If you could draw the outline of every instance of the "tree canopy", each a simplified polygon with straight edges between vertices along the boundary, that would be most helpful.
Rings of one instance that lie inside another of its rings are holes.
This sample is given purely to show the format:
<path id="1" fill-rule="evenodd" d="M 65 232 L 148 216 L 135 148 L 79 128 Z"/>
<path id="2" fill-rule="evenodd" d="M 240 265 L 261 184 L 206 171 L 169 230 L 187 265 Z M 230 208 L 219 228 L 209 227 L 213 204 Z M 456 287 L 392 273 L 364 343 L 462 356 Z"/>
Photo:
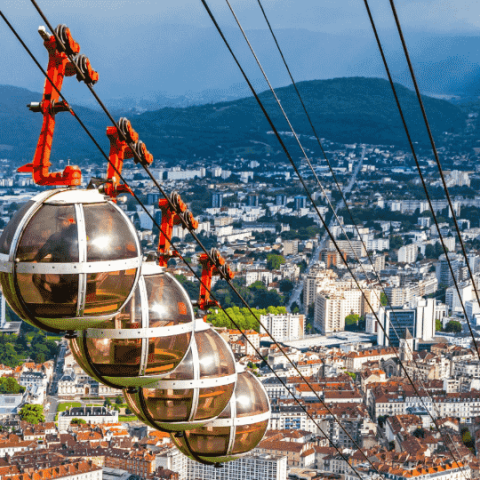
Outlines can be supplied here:
<path id="1" fill-rule="evenodd" d="M 267 268 L 270 270 L 278 270 L 280 267 L 280 265 L 285 263 L 285 259 L 282 255 L 272 254 L 268 254 L 267 257 Z"/>
<path id="2" fill-rule="evenodd" d="M 451 320 L 446 324 L 445 328 L 445 332 L 447 332 L 460 333 L 462 330 L 462 326 L 460 322 L 452 320 Z"/>
<path id="3" fill-rule="evenodd" d="M 88 423 L 83 419 L 77 418 L 73 418 L 70 423 L 72 424 L 76 424 L 81 425 Z"/>
<path id="4" fill-rule="evenodd" d="M 255 318 L 247 308 L 232 307 L 225 309 L 227 313 L 242 330 L 247 330 L 251 329 L 259 331 L 259 321 L 260 315 L 265 315 L 269 313 L 276 314 L 285 314 L 286 310 L 285 307 L 274 307 L 270 306 L 265 309 L 252 309 L 255 315 Z M 219 312 L 209 314 L 207 318 L 215 327 L 226 327 L 230 329 L 234 329 L 238 328 L 234 325 L 223 311 L 217 311 Z"/>
<path id="5" fill-rule="evenodd" d="M 43 409 L 43 405 L 33 404 L 25 404 L 19 412 L 20 418 L 24 421 L 31 424 L 36 424 L 40 423 L 45 422 L 45 418 Z"/>
<path id="6" fill-rule="evenodd" d="M 350 314 L 345 317 L 345 325 L 350 325 L 357 324 L 360 318 L 361 317 L 357 314 Z"/>
<path id="7" fill-rule="evenodd" d="M 380 302 L 382 306 L 387 306 L 388 302 L 388 298 L 384 292 L 381 292 L 380 295 Z"/>
<path id="8" fill-rule="evenodd" d="M 41 363 L 54 358 L 57 353 L 59 348 L 57 344 L 54 340 L 48 338 L 44 333 L 37 329 L 30 342 L 28 342 L 22 324 L 22 330 L 18 336 L 14 334 L 0 334 L 0 363 L 12 367 L 18 366 L 24 360 L 30 358 L 37 363 Z"/>
<path id="9" fill-rule="evenodd" d="M 25 391 L 25 387 L 19 385 L 16 379 L 12 377 L 0 377 L 0 393 L 5 394 L 15 394 L 22 393 Z"/>

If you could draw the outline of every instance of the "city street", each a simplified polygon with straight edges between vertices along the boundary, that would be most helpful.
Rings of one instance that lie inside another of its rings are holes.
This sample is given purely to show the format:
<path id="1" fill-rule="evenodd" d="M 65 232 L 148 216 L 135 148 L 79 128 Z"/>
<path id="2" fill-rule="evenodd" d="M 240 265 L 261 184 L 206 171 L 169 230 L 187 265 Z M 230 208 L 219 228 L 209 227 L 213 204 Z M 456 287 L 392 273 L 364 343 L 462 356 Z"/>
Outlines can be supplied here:
<path id="1" fill-rule="evenodd" d="M 314 251 L 310 260 L 310 262 L 300 280 L 295 287 L 291 295 L 288 303 L 286 307 L 289 312 L 291 311 L 291 306 L 295 301 L 299 306 L 301 311 L 303 311 L 303 307 L 300 300 L 300 296 L 303 290 L 304 281 L 303 280 L 311 268 L 318 260 L 320 251 L 325 247 L 328 235 L 326 231 L 325 231 L 320 241 Z M 359 161 L 355 166 L 351 177 L 348 184 L 343 191 L 345 199 L 351 191 L 358 175 L 362 167 L 365 155 L 366 147 L 363 146 Z M 344 207 L 344 203 L 342 199 L 337 205 L 335 212 Z M 328 227 L 331 227 L 335 222 L 335 217 L 333 217 Z"/>

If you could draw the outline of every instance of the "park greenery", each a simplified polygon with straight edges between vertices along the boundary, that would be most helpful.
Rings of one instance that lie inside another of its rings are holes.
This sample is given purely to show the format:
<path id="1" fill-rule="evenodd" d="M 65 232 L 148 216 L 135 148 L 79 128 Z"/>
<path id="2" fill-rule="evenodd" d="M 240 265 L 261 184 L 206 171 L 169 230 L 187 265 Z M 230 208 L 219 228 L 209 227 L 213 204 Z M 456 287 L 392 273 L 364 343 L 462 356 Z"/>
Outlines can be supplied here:
<path id="1" fill-rule="evenodd" d="M 28 336 L 23 324 L 22 329 L 19 335 L 11 334 L 0 334 L 0 363 L 12 367 L 18 366 L 24 361 L 30 359 L 37 363 L 41 363 L 54 358 L 58 351 L 58 345 L 55 340 L 51 339 L 38 329 L 33 334 L 29 341 L 29 334 Z"/>
<path id="2" fill-rule="evenodd" d="M 220 310 L 218 312 L 209 314 L 207 319 L 214 327 L 225 327 L 231 329 L 237 329 L 237 325 L 242 330 L 252 330 L 259 331 L 259 321 L 260 315 L 265 315 L 269 313 L 276 314 L 285 314 L 286 310 L 285 307 L 275 307 L 271 306 L 265 309 L 252 309 L 255 316 L 255 318 L 247 308 L 231 307 L 226 309 L 226 313 Z M 228 317 L 229 315 L 235 323 L 235 325 Z"/>
<path id="3" fill-rule="evenodd" d="M 33 404 L 26 404 L 20 409 L 19 414 L 21 420 L 31 424 L 36 424 L 45 422 L 45 418 L 43 409 L 43 405 Z"/>
<path id="4" fill-rule="evenodd" d="M 57 405 L 57 412 L 62 412 L 67 410 L 68 409 L 82 406 L 83 405 L 79 402 L 71 401 L 73 402 L 62 402 Z"/>

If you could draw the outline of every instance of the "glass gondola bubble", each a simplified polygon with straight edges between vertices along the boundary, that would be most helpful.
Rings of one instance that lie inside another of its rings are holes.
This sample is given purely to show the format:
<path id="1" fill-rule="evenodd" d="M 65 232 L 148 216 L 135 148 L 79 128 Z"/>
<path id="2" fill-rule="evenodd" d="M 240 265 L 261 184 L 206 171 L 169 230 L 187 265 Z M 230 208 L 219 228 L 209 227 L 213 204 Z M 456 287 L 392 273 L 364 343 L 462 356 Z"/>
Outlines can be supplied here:
<path id="1" fill-rule="evenodd" d="M 192 459 L 207 464 L 213 465 L 237 459 L 255 448 L 262 439 L 267 429 L 270 416 L 270 407 L 268 397 L 261 383 L 252 373 L 247 371 L 238 374 L 237 382 L 234 393 L 227 407 L 216 419 L 202 427 L 192 430 L 185 431 L 182 436 L 171 434 L 171 438 L 180 451 Z"/>
<path id="2" fill-rule="evenodd" d="M 80 330 L 100 324 L 120 311 L 131 295 L 138 281 L 142 259 L 140 246 L 133 224 L 117 205 L 94 189 L 57 189 L 44 192 L 34 197 L 19 209 L 5 228 L 0 238 L 0 281 L 5 298 L 11 307 L 23 320 L 42 329 L 53 332 Z"/>
<path id="3" fill-rule="evenodd" d="M 226 407 L 233 393 L 237 376 L 234 357 L 230 347 L 216 331 L 212 329 L 202 320 L 197 320 L 194 335 L 189 352 L 174 372 L 155 383 L 139 390 L 135 393 L 123 392 L 132 411 L 147 424 L 159 430 L 168 432 L 183 431 L 200 427 L 218 416 Z"/>
<path id="4" fill-rule="evenodd" d="M 92 377 L 105 384 L 115 388 L 132 387 L 140 387 L 156 381 L 173 371 L 184 358 L 190 346 L 194 324 L 193 308 L 187 293 L 177 280 L 154 262 L 144 262 L 141 276 L 134 294 L 119 315 L 105 322 L 97 328 L 86 329 L 76 338 L 70 339 L 70 348 L 80 366 Z"/>

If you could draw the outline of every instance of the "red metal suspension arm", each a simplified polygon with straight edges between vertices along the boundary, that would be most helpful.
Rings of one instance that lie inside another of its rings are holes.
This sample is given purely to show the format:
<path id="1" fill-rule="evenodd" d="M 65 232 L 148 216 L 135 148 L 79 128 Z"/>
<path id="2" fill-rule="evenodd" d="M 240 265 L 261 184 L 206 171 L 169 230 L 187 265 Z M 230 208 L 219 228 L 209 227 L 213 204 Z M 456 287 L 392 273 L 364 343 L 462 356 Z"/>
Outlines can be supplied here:
<path id="1" fill-rule="evenodd" d="M 125 192 L 132 193 L 131 189 L 127 186 L 119 183 L 122 171 L 124 159 L 133 157 L 134 155 L 126 140 L 120 138 L 121 134 L 117 128 L 113 126 L 107 128 L 106 133 L 110 141 L 109 162 L 107 169 L 107 180 L 105 186 L 105 193 L 115 200 L 119 194 Z M 130 122 L 125 118 L 121 118 L 118 123 L 123 134 L 129 143 L 136 143 L 139 139 L 138 134 L 132 127 Z"/>
<path id="2" fill-rule="evenodd" d="M 159 207 L 162 213 L 161 223 L 160 227 L 158 251 L 159 265 L 166 267 L 169 259 L 177 256 L 177 252 L 171 248 L 171 241 L 174 225 L 183 225 L 182 218 L 192 230 L 198 228 L 198 221 L 194 218 L 192 213 L 187 209 L 187 205 L 183 202 L 180 196 L 177 192 L 173 192 L 170 196 L 170 201 L 173 205 L 173 210 L 167 199 L 163 199 L 159 200 Z"/>
<path id="3" fill-rule="evenodd" d="M 233 279 L 234 274 L 226 262 L 217 249 L 212 249 L 209 256 L 213 258 L 214 262 L 213 263 L 207 254 L 200 255 L 199 261 L 203 268 L 202 270 L 201 281 L 198 305 L 201 310 L 206 310 L 210 307 L 219 306 L 217 301 L 211 299 L 211 295 L 210 294 L 213 275 L 221 275 L 221 273 L 229 280 Z"/>
<path id="4" fill-rule="evenodd" d="M 45 82 L 43 95 L 41 103 L 33 103 L 27 106 L 34 112 L 41 112 L 43 116 L 43 124 L 32 163 L 27 164 L 19 168 L 18 172 L 32 172 L 35 183 L 39 185 L 65 185 L 72 186 L 81 184 L 81 172 L 78 166 L 67 166 L 63 172 L 49 172 L 52 143 L 55 126 L 55 114 L 64 111 L 71 111 L 69 105 L 63 101 L 59 101 L 59 94 L 65 76 L 72 76 L 76 74 L 75 66 L 70 62 L 66 53 L 60 49 L 54 36 L 47 33 L 42 28 L 38 31 L 44 39 L 44 43 L 49 55 L 47 74 L 49 78 Z M 65 45 L 65 51 L 71 55 L 79 53 L 80 47 L 73 39 L 68 28 L 63 25 L 59 25 L 56 30 Z M 78 55 L 75 59 L 76 63 L 85 74 L 86 82 L 94 84 L 98 81 L 98 75 L 91 67 L 89 60 L 83 55 Z"/>

